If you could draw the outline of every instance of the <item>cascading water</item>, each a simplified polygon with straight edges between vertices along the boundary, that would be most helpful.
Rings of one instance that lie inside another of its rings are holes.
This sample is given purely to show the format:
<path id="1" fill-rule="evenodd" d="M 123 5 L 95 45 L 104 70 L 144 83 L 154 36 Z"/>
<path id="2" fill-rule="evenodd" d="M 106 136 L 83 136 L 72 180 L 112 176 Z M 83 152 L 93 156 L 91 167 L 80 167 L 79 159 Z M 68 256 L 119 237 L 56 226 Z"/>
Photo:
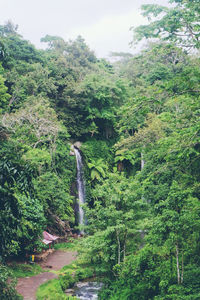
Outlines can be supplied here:
<path id="1" fill-rule="evenodd" d="M 76 157 L 77 167 L 77 185 L 79 200 L 78 206 L 79 214 L 79 224 L 80 226 L 85 224 L 84 217 L 84 212 L 82 206 L 85 202 L 85 187 L 83 175 L 84 175 L 83 171 L 83 167 L 82 158 L 80 153 L 78 149 L 74 147 L 74 152 Z M 80 234 L 84 234 L 84 231 L 82 230 L 81 229 Z"/>

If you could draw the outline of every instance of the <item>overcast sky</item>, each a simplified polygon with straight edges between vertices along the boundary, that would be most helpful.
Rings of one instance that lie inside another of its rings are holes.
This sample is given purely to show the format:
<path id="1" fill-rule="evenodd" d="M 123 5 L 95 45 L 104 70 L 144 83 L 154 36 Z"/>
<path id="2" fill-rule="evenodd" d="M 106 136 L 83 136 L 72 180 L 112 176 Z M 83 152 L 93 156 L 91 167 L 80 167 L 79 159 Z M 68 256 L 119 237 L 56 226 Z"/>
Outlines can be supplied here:
<path id="1" fill-rule="evenodd" d="M 37 48 L 41 47 L 40 39 L 47 34 L 52 35 L 56 35 L 62 37 L 66 40 L 73 39 L 80 35 L 83 37 L 91 49 L 95 51 L 96 55 L 100 57 L 106 57 L 111 52 L 135 52 L 130 48 L 129 44 L 132 38 L 132 32 L 129 30 L 131 26 L 137 26 L 141 24 L 145 24 L 146 20 L 140 15 L 140 5 L 148 3 L 153 3 L 165 5 L 168 1 L 166 0 L 0 0 L 0 24 L 3 25 L 7 20 L 11 20 L 15 24 L 19 26 L 18 32 L 26 39 L 30 40 Z"/>

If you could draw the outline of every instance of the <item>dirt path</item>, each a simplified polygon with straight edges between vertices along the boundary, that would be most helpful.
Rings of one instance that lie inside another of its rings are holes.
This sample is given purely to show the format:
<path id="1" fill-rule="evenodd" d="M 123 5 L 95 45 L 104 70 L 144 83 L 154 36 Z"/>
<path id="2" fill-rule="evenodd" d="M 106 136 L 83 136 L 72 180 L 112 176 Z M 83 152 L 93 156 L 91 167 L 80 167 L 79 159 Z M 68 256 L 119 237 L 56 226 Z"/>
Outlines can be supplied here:
<path id="1" fill-rule="evenodd" d="M 19 277 L 18 283 L 16 288 L 19 294 L 21 294 L 24 298 L 24 300 L 35 300 L 36 298 L 36 292 L 39 286 L 48 280 L 55 278 L 57 278 L 57 275 L 53 273 L 49 272 L 46 272 L 32 277 L 20 278 Z M 76 259 L 76 252 L 66 252 L 57 250 L 47 258 L 46 262 L 42 263 L 41 265 L 44 269 L 53 270 L 58 270 L 62 268 L 64 266 L 69 264 Z"/>

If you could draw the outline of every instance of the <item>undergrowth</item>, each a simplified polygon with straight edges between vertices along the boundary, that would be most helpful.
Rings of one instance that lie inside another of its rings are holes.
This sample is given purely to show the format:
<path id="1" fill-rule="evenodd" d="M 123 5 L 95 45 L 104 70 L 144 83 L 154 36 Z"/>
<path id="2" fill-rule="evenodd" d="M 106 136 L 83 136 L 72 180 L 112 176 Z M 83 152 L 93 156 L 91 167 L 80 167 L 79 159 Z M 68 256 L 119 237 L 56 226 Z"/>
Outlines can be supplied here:
<path id="1" fill-rule="evenodd" d="M 31 277 L 39 274 L 43 272 L 45 272 L 44 271 L 40 265 L 36 264 L 24 264 L 12 263 L 9 267 L 13 274 L 16 278 L 25 277 Z"/>
<path id="2" fill-rule="evenodd" d="M 58 243 L 54 245 L 54 248 L 57 250 L 61 250 L 65 251 L 69 250 L 76 251 L 78 248 L 79 240 L 74 240 L 75 239 L 71 240 L 67 241 L 69 242 Z"/>
<path id="3" fill-rule="evenodd" d="M 54 279 L 47 282 L 43 284 L 38 288 L 36 298 L 37 296 L 37 300 L 44 300 L 42 299 L 49 300 L 74 300 L 78 298 L 71 296 L 67 296 L 64 291 L 70 288 L 73 288 L 74 284 L 79 281 L 93 276 L 93 271 L 91 268 L 81 265 L 80 265 L 76 262 L 75 262 L 71 264 L 63 267 L 60 271 L 57 272 L 58 276 L 58 279 Z"/>

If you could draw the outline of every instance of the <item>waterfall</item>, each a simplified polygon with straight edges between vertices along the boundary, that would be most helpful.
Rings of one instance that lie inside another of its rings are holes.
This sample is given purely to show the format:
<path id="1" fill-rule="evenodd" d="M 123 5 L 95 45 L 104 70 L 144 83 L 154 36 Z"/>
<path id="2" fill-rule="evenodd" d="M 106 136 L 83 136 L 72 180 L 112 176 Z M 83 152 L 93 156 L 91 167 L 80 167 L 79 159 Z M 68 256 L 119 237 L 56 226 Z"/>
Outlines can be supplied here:
<path id="1" fill-rule="evenodd" d="M 78 149 L 74 147 L 74 152 L 76 157 L 77 167 L 77 185 L 79 200 L 78 206 L 79 214 L 79 225 L 83 225 L 85 224 L 84 217 L 84 212 L 82 206 L 85 202 L 85 187 L 83 175 L 83 167 L 82 158 L 80 153 Z M 84 231 L 82 230 L 81 229 L 80 234 L 84 234 Z"/>

